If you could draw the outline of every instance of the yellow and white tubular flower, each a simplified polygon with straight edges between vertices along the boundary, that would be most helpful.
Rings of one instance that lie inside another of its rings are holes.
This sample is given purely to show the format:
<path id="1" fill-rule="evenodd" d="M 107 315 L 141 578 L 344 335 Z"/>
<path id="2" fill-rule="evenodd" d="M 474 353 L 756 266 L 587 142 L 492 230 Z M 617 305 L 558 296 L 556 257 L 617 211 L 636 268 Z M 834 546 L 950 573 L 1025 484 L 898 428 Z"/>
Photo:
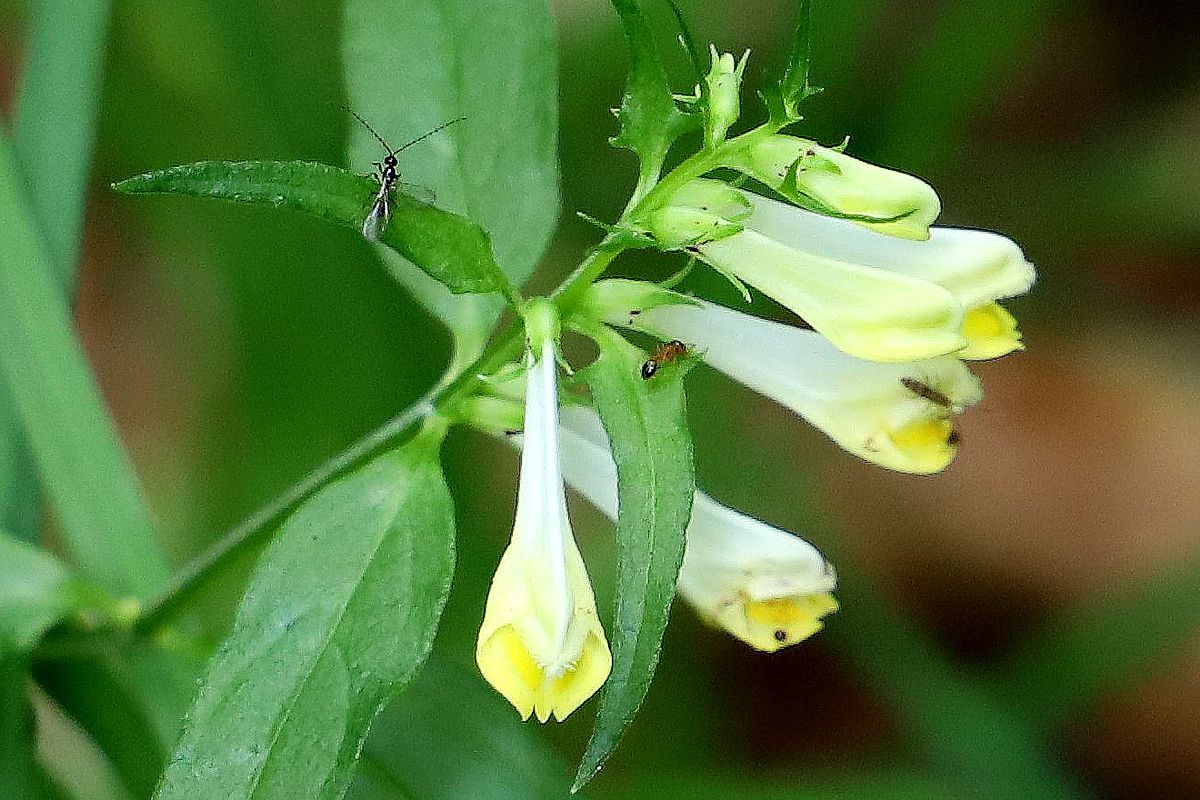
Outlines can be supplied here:
<path id="1" fill-rule="evenodd" d="M 679 594 L 705 619 L 759 650 L 772 652 L 806 639 L 821 629 L 823 617 L 839 608 L 831 593 L 836 585 L 836 573 L 819 551 L 804 539 L 732 510 L 697 490 L 687 534 L 687 546 L 677 585 Z M 582 407 L 569 407 L 562 411 L 561 443 L 564 474 L 569 484 L 604 514 L 615 520 L 618 512 L 617 476 L 606 433 L 593 409 Z"/>
<path id="2" fill-rule="evenodd" d="M 908 361 L 954 352 L 965 358 L 994 358 L 1022 347 L 1014 318 L 994 301 L 1026 292 L 1034 281 L 1034 269 L 1014 242 L 998 234 L 977 230 L 934 227 L 922 242 L 883 234 L 852 221 L 820 214 L 710 180 L 698 179 L 685 186 L 668 205 L 650 218 L 660 228 L 653 235 L 675 235 L 675 243 L 691 238 L 696 254 L 719 269 L 745 280 L 800 315 L 841 349 L 858 357 L 879 361 Z"/>
<path id="3" fill-rule="evenodd" d="M 527 720 L 532 713 L 543 723 L 552 716 L 561 721 L 599 689 L 611 671 L 611 654 L 597 614 L 592 587 L 569 523 L 560 463 L 555 351 L 554 337 L 532 334 L 524 417 L 525 444 L 521 462 L 516 518 L 511 541 L 494 575 L 477 644 L 476 661 L 483 675 Z"/>
<path id="4" fill-rule="evenodd" d="M 755 209 L 766 199 L 713 180 L 698 179 L 681 188 L 667 205 L 647 215 L 642 224 L 646 232 L 666 247 L 685 248 L 718 270 L 750 284 L 803 318 L 843 351 L 863 359 L 887 362 L 911 361 L 955 352 L 968 345 L 962 335 L 963 309 L 948 290 L 928 280 L 828 256 L 820 250 L 805 250 L 791 245 L 755 228 Z M 902 239 L 883 237 L 887 241 L 902 243 Z"/>
<path id="5" fill-rule="evenodd" d="M 818 333 L 748 315 L 722 306 L 672 293 L 650 284 L 614 279 L 595 284 L 589 301 L 592 312 L 610 324 L 634 328 L 663 339 L 677 339 L 691 346 L 702 360 L 737 381 L 797 413 L 850 452 L 880 466 L 905 473 L 930 474 L 944 469 L 954 457 L 958 437 L 953 416 L 982 399 L 981 383 L 957 357 L 945 356 L 902 364 L 881 364 L 854 358 L 836 349 Z"/>
<path id="6" fill-rule="evenodd" d="M 931 227 L 926 241 L 906 240 L 884 235 L 848 220 L 822 215 L 764 197 L 752 196 L 752 211 L 742 224 L 792 248 L 844 262 L 851 262 L 936 284 L 949 292 L 965 312 L 961 331 L 968 346 L 956 354 L 963 359 L 995 358 L 1023 348 L 1014 318 L 995 301 L 1026 293 L 1035 281 L 1035 270 L 1016 243 L 998 233 L 964 228 Z"/>

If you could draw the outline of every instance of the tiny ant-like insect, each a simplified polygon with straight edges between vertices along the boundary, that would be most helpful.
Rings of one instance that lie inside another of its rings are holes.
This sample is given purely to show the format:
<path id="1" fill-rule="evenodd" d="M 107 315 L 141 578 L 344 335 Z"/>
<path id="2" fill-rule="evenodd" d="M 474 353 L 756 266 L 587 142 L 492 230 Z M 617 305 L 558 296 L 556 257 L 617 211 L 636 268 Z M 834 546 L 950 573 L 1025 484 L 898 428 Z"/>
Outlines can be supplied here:
<path id="1" fill-rule="evenodd" d="M 953 403 L 947 395 L 925 383 L 913 378 L 905 377 L 900 379 L 901 384 L 906 388 L 915 394 L 935 404 L 944 408 L 953 408 Z"/>
<path id="2" fill-rule="evenodd" d="M 641 378 L 648 380 L 656 374 L 661 365 L 668 363 L 688 353 L 688 347 L 676 339 L 657 348 L 643 364 L 641 368 Z"/>
<path id="3" fill-rule="evenodd" d="M 962 435 L 957 425 L 953 425 L 946 441 L 947 445 L 952 446 L 958 445 L 962 440 Z"/>
<path id="4" fill-rule="evenodd" d="M 344 108 L 361 123 L 386 150 L 387 154 L 382 161 L 372 163 L 376 170 L 374 177 L 379 184 L 379 189 L 371 209 L 362 225 L 362 235 L 369 241 L 377 241 L 380 233 L 390 219 L 391 209 L 390 191 L 399 180 L 397 155 L 408 148 L 430 137 L 453 124 L 463 121 L 465 117 L 456 118 L 440 125 L 394 150 L 384 140 L 362 117 L 349 108 Z"/>

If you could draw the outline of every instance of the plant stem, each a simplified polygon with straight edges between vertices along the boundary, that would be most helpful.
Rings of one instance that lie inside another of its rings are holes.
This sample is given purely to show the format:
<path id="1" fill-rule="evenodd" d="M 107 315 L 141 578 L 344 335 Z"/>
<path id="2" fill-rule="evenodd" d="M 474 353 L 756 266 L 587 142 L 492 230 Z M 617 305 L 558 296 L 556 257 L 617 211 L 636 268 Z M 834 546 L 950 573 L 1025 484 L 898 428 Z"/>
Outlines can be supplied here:
<path id="1" fill-rule="evenodd" d="M 393 418 L 317 468 L 230 531 L 184 569 L 158 598 L 150 602 L 133 627 L 136 632 L 149 634 L 177 616 L 200 589 L 246 551 L 265 543 L 274 529 L 303 502 L 333 480 L 377 454 L 402 442 L 414 427 L 432 413 L 445 411 L 480 389 L 482 376 L 490 375 L 521 354 L 522 323 L 519 317 L 494 339 L 481 355 L 451 381 L 439 386 Z M 621 217 L 624 222 L 664 202 L 684 184 L 720 166 L 729 153 L 751 145 L 772 131 L 763 126 L 686 159 L 649 190 Z M 625 248 L 617 235 L 610 235 L 597 244 L 551 295 L 565 320 L 592 284 Z M 518 309 L 522 302 L 516 288 L 510 284 L 503 288 L 506 298 Z"/>
<path id="2" fill-rule="evenodd" d="M 480 388 L 482 376 L 491 374 L 520 355 L 523 338 L 520 317 L 503 331 L 475 361 L 450 382 L 432 391 L 384 424 L 314 470 L 228 532 L 175 576 L 161 595 L 149 604 L 133 626 L 135 633 L 152 633 L 179 615 L 200 590 L 245 552 L 266 543 L 274 529 L 301 504 L 327 484 L 378 454 L 401 443 L 418 424 L 432 414 L 445 411 Z M 623 249 L 611 236 L 595 246 L 553 295 L 564 318 L 582 297 L 588 286 L 602 274 Z"/>

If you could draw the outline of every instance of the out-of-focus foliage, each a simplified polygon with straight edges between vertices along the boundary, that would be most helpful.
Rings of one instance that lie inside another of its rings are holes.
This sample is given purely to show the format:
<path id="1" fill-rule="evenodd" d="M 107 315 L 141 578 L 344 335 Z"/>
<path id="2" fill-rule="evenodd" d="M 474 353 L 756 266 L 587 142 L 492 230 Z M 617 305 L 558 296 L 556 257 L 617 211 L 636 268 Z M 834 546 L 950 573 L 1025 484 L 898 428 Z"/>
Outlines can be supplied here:
<path id="1" fill-rule="evenodd" d="M 1020 310 L 1030 350 L 988 377 L 989 397 L 965 419 L 959 463 L 934 480 L 888 475 L 851 462 L 814 434 L 703 369 L 689 377 L 689 412 L 702 482 L 720 498 L 817 539 L 844 569 L 843 609 L 811 643 L 768 657 L 675 614 L 644 710 L 588 796 L 733 798 L 1182 797 L 1200 792 L 1194 553 L 1200 546 L 1197 318 L 1200 313 L 1196 136 L 1200 109 L 1199 16 L 1191 3 L 1010 0 L 996 4 L 816 0 L 811 79 L 827 90 L 806 105 L 806 132 L 831 145 L 850 133 L 855 154 L 919 174 L 939 187 L 949 220 L 1012 234 L 1038 265 L 1043 282 Z M 176 566 L 309 470 L 424 392 L 449 351 L 444 330 L 391 278 L 356 232 L 262 209 L 176 201 L 148 204 L 109 193 L 111 180 L 198 158 L 346 162 L 338 3 L 114 0 L 103 83 L 47 78 L 37 93 L 67 109 L 35 139 L 47 147 L 21 166 L 41 189 L 25 201 L 83 234 L 74 320 Z M 194 627 L 165 634 L 177 657 L 116 664 L 103 647 L 81 659 L 34 664 L 35 688 L 6 660 L 0 671 L 0 777 L 36 714 L 42 761 L 59 767 L 23 780 L 28 796 L 144 797 L 175 737 L 201 654 L 229 627 L 245 574 L 234 574 L 206 593 Z M 562 797 L 591 720 L 574 718 L 556 730 L 522 729 L 467 667 L 434 664 L 374 729 L 359 774 L 358 797 Z M 558 1 L 564 230 L 545 259 L 548 275 L 564 271 L 596 232 L 571 213 L 614 219 L 638 170 L 631 155 L 608 149 L 626 66 L 619 23 L 605 3 Z M 512 453 L 455 433 L 448 479 L 459 502 L 460 567 L 438 646 L 449 664 L 468 659 L 486 580 L 509 532 L 512 483 L 478 467 L 480 458 L 515 474 Z M 16 89 L 26 69 L 45 62 L 89 73 L 90 51 L 70 37 L 90 35 L 107 3 L 0 0 L 0 101 L 18 160 L 29 158 Z M 698 40 L 784 65 L 792 2 L 680 2 Z M 401 120 L 441 122 L 459 112 L 425 107 L 421 81 L 400 75 L 350 92 L 354 107 L 378 123 L 372 103 Z M 3 510 L 13 534 L 29 533 L 28 449 L 9 411 L 0 411 L 0 495 L 28 498 Z M 400 47 L 429 38 L 422 20 L 399 11 L 368 20 Z M 83 514 L 52 520 L 41 538 L 69 557 Z M 612 526 L 596 518 L 579 532 L 585 552 L 612 550 Z M 650 26 L 669 52 L 673 15 L 666 5 L 646 0 Z M 720 279 L 695 274 L 686 286 L 737 303 Z M 49 249 L 53 274 L 67 276 L 72 234 Z M 99 112 L 94 164 L 85 171 L 87 130 L 90 107 Z M 692 79 L 683 51 L 666 65 L 678 89 Z M 593 571 L 604 608 L 615 576 Z M 76 362 L 41 352 L 68 381 Z M 65 457 L 57 469 L 67 480 L 84 459 Z M 645 262 L 632 256 L 622 269 L 645 277 Z M 538 221 L 546 226 L 552 200 L 538 198 Z M 542 246 L 527 245 L 522 265 L 530 268 Z M 113 696 L 126 713 L 104 717 Z"/>

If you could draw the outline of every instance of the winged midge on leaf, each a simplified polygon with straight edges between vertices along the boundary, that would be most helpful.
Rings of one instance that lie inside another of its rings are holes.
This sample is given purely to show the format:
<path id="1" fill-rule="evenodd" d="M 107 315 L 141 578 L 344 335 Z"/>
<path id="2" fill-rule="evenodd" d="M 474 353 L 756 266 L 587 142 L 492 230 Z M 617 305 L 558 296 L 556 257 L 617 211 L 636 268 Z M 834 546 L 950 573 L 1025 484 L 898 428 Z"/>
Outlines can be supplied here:
<path id="1" fill-rule="evenodd" d="M 175 194 L 228 200 L 233 202 L 291 208 L 362 231 L 364 219 L 372 212 L 380 185 L 371 178 L 321 163 L 260 161 L 230 162 L 212 161 L 181 165 L 133 177 L 114 184 L 115 190 L 128 194 Z M 502 282 L 487 232 L 469 220 L 393 188 L 390 203 L 390 222 L 379 230 L 378 241 L 396 251 L 455 293 L 488 293 L 498 291 Z"/>

